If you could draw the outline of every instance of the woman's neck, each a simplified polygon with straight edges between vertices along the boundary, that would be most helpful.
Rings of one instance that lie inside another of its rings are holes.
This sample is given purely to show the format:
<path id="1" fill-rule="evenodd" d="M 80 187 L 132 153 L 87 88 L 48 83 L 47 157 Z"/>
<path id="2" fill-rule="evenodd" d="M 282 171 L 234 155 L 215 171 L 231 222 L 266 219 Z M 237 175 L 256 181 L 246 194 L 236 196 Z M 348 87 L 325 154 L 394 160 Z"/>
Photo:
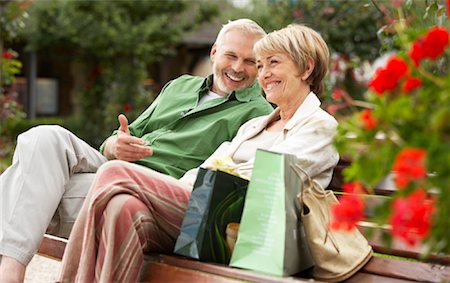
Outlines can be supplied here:
<path id="1" fill-rule="evenodd" d="M 297 96 L 295 100 L 293 102 L 292 100 L 283 104 L 278 105 L 278 106 L 280 110 L 280 120 L 285 122 L 286 123 L 292 118 L 298 109 L 304 101 L 308 95 L 309 93 L 310 92 L 306 93 L 307 94 Z"/>

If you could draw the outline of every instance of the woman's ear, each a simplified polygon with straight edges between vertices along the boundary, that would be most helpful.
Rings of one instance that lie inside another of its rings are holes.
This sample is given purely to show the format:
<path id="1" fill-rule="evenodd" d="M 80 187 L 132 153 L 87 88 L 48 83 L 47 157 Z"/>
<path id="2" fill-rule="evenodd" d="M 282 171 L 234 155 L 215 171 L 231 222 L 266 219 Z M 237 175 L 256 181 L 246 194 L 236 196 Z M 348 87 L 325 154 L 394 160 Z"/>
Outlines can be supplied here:
<path id="1" fill-rule="evenodd" d="M 314 64 L 313 60 L 308 60 L 307 67 L 307 68 L 301 77 L 302 80 L 305 81 L 307 80 L 313 71 L 314 69 Z"/>

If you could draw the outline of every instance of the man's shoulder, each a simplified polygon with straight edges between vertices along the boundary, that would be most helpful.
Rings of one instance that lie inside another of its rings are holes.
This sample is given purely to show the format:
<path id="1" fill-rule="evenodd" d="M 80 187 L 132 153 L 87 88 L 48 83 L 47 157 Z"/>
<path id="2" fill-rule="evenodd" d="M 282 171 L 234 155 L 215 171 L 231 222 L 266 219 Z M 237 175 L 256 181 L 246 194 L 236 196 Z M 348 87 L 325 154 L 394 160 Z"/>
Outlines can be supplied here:
<path id="1" fill-rule="evenodd" d="M 234 94 L 237 100 L 241 102 L 253 103 L 254 104 L 264 105 L 264 107 L 270 106 L 269 101 L 268 103 L 266 99 L 263 95 L 263 91 L 259 84 L 256 82 L 250 86 L 246 88 L 235 91 Z"/>
<path id="2" fill-rule="evenodd" d="M 185 74 L 173 79 L 170 83 L 169 81 L 170 86 L 185 87 L 190 88 L 195 85 L 201 86 L 204 82 L 206 78 L 202 77 Z"/>
<path id="3" fill-rule="evenodd" d="M 274 108 L 266 99 L 262 94 L 263 93 L 254 93 L 257 95 L 253 95 L 249 97 L 248 103 L 260 109 L 262 114 L 266 114 L 271 113 L 274 109 Z"/>

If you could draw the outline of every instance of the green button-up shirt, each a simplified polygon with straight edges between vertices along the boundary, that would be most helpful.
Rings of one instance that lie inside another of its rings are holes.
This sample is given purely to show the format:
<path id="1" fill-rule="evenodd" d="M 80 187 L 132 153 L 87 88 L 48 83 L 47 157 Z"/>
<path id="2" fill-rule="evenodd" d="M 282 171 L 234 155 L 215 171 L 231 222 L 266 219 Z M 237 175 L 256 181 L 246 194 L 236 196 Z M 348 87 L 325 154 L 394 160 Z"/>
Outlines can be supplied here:
<path id="1" fill-rule="evenodd" d="M 199 99 L 210 91 L 212 84 L 212 75 L 206 78 L 183 75 L 165 85 L 162 91 L 148 109 L 143 112 L 129 127 L 130 133 L 145 140 L 153 150 L 153 155 L 141 159 L 135 162 L 163 173 L 179 178 L 188 170 L 199 166 L 222 142 L 233 139 L 241 125 L 252 118 L 269 114 L 273 109 L 262 95 L 262 90 L 256 82 L 249 88 L 232 92 L 228 97 L 219 98 L 208 101 L 198 106 Z M 103 152 L 104 144 L 99 148 Z M 113 135 L 117 134 L 116 130 Z"/>

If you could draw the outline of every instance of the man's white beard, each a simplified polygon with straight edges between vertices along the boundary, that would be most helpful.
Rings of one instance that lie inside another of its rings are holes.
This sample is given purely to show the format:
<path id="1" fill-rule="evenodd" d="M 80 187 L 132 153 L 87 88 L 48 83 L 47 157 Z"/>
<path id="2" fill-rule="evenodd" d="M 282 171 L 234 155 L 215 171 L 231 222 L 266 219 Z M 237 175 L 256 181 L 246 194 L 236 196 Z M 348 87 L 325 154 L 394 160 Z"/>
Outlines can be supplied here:
<path id="1" fill-rule="evenodd" d="M 217 80 L 215 82 L 220 91 L 227 94 L 227 95 L 231 94 L 233 90 L 228 89 L 225 85 L 222 79 L 223 76 L 226 76 L 222 72 L 216 69 L 214 65 L 213 68 L 213 79 Z"/>

